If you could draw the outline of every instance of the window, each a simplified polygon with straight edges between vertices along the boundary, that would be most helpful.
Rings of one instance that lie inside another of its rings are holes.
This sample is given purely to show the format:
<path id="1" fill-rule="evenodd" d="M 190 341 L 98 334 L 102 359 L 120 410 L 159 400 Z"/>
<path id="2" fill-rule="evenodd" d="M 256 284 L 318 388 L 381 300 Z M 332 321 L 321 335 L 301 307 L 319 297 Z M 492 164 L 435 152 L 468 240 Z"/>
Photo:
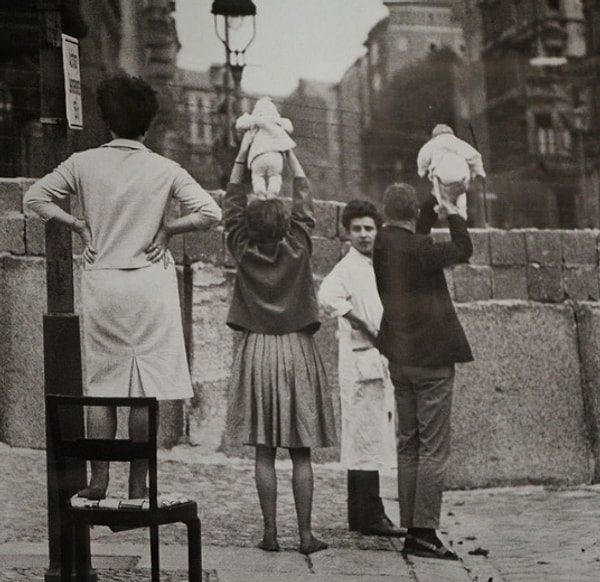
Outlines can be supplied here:
<path id="1" fill-rule="evenodd" d="M 536 143 L 537 153 L 543 155 L 550 155 L 556 153 L 556 136 L 553 128 L 551 115 L 546 113 L 535 115 L 535 121 Z"/>

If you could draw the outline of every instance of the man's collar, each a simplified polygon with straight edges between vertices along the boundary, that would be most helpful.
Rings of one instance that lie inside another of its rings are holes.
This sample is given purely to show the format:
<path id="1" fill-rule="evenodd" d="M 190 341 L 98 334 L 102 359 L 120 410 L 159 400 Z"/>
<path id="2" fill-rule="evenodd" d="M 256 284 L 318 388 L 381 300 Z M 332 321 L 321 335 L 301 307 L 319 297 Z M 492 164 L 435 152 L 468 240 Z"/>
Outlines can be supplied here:
<path id="1" fill-rule="evenodd" d="M 385 227 L 399 228 L 405 230 L 414 234 L 416 231 L 416 225 L 410 221 L 391 221 L 385 223 L 384 226 Z"/>
<path id="2" fill-rule="evenodd" d="M 102 145 L 101 147 L 108 147 L 144 150 L 148 149 L 143 143 L 137 140 L 122 138 L 116 138 L 109 142 Z"/>
<path id="3" fill-rule="evenodd" d="M 357 250 L 355 247 L 351 246 L 348 252 L 350 254 L 351 252 L 353 256 L 360 257 L 360 259 L 368 262 L 372 265 L 372 257 L 366 255 Z"/>

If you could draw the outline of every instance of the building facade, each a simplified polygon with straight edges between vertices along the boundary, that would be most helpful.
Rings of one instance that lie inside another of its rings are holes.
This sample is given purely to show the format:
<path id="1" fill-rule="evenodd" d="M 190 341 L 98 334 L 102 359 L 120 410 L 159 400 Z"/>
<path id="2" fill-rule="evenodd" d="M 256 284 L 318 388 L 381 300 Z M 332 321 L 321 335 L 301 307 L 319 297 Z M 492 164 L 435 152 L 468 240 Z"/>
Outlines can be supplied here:
<path id="1" fill-rule="evenodd" d="M 63 32 L 79 39 L 80 66 L 84 130 L 71 132 L 72 147 L 77 150 L 95 146 L 110 138 L 95 104 L 95 88 L 103 77 L 121 71 L 143 76 L 158 90 L 161 110 L 148 136 L 147 144 L 163 154 L 170 138 L 168 129 L 171 124 L 174 105 L 172 82 L 176 69 L 175 59 L 179 46 L 172 12 L 176 9 L 174 0 L 141 0 L 134 2 L 127 0 L 61 0 L 60 9 Z M 43 171 L 40 114 L 40 19 L 37 0 L 20 0 L 16 9 L 15 2 L 0 1 L 0 150 L 1 155 L 0 175 L 38 177 Z"/>
<path id="2" fill-rule="evenodd" d="M 483 24 L 482 59 L 485 67 L 487 99 L 485 110 L 489 132 L 490 183 L 497 195 L 500 226 L 527 226 L 568 228 L 599 226 L 598 189 L 592 162 L 586 152 L 586 135 L 591 122 L 595 87 L 595 69 L 591 65 L 588 43 L 591 21 L 585 18 L 584 4 L 578 0 L 484 0 L 479 3 Z"/>

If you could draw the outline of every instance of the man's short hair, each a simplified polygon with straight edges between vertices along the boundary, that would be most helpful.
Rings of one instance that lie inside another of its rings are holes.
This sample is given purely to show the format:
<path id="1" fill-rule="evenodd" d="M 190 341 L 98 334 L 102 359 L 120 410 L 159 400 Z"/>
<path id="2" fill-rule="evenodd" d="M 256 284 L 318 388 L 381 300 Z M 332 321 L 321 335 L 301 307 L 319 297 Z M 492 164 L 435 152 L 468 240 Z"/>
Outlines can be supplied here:
<path id="1" fill-rule="evenodd" d="M 282 239 L 285 235 L 289 227 L 289 217 L 283 202 L 277 198 L 265 199 L 255 200 L 249 203 L 247 207 L 245 216 L 248 235 L 251 242 L 260 243 L 265 243 L 276 242 Z"/>
<path id="2" fill-rule="evenodd" d="M 350 225 L 353 219 L 358 218 L 369 217 L 373 219 L 378 230 L 381 226 L 382 222 L 382 217 L 374 204 L 366 200 L 360 200 L 352 200 L 346 204 L 342 213 L 341 221 L 346 230 L 350 230 Z"/>
<path id="3" fill-rule="evenodd" d="M 409 221 L 417 218 L 419 211 L 419 200 L 415 189 L 410 185 L 406 183 L 394 183 L 387 187 L 384 193 L 383 200 L 383 210 L 385 218 L 391 220 Z"/>
<path id="4" fill-rule="evenodd" d="M 445 124 L 437 124 L 433 129 L 431 135 L 432 138 L 442 134 L 450 134 L 454 135 L 454 131 L 453 130 L 449 125 Z"/>
<path id="5" fill-rule="evenodd" d="M 96 90 L 97 102 L 104 120 L 108 126 L 118 137 L 133 139 L 138 138 L 146 133 L 158 110 L 158 101 L 156 91 L 143 79 L 125 74 L 117 74 L 102 81 Z"/>

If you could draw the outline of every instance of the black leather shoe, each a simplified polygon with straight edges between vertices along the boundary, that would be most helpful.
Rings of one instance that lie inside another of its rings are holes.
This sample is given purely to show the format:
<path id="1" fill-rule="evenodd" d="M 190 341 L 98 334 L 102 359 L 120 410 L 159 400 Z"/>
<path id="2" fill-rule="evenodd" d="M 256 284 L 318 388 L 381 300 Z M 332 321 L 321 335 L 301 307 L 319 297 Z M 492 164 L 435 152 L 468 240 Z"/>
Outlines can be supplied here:
<path id="1" fill-rule="evenodd" d="M 392 537 L 405 537 L 407 532 L 405 528 L 401 528 L 394 525 L 392 521 L 385 515 L 376 522 L 370 525 L 361 529 L 360 533 L 364 535 L 368 535 Z"/>

